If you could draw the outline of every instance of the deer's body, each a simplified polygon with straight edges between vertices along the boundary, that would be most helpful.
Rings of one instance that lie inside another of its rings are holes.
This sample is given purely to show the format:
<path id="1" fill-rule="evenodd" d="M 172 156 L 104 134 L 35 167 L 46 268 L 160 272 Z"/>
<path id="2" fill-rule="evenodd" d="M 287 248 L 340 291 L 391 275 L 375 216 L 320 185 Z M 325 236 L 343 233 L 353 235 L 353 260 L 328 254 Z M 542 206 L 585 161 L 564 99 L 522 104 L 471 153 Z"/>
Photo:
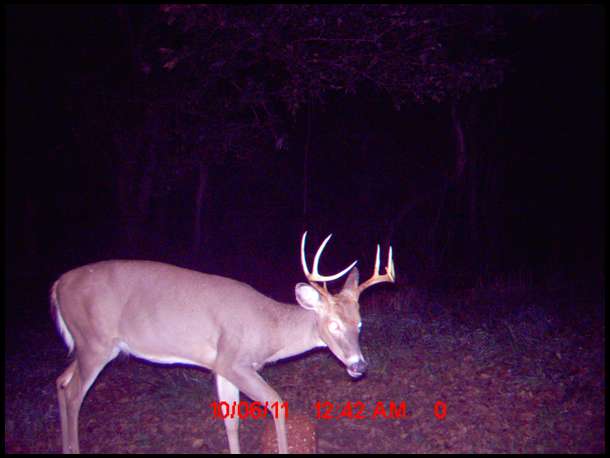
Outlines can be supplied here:
<path id="1" fill-rule="evenodd" d="M 305 233 L 302 242 L 303 267 L 310 284 L 298 283 L 295 290 L 299 306 L 278 302 L 261 294 L 247 284 L 223 277 L 201 273 L 158 262 L 117 260 L 100 262 L 80 267 L 63 274 L 52 286 L 51 302 L 58 329 L 75 358 L 57 381 L 64 453 L 78 453 L 78 415 L 84 396 L 104 366 L 122 351 L 153 362 L 169 364 L 184 363 L 207 368 L 215 373 L 219 399 L 228 403 L 238 402 L 240 390 L 254 401 L 269 405 L 283 401 L 257 372 L 267 363 L 301 353 L 319 346 L 327 346 L 346 366 L 351 377 L 359 377 L 367 368 L 358 343 L 360 320 L 357 299 L 362 289 L 382 281 L 393 281 L 394 275 L 391 256 L 385 276 L 378 275 L 379 253 L 377 257 L 376 272 L 369 280 L 358 287 L 358 271 L 352 266 L 335 276 L 325 277 L 317 273 L 318 258 L 328 239 L 321 246 L 314 261 L 313 275 L 307 271 L 304 251 Z M 231 453 L 239 453 L 238 418 L 227 417 L 225 423 Z M 344 274 L 351 271 L 341 292 L 334 296 L 314 282 L 332 280 Z M 287 452 L 284 411 L 280 408 L 278 418 L 274 417 L 279 452 Z"/>
<path id="2" fill-rule="evenodd" d="M 187 363 L 205 367 L 221 374 L 223 369 L 217 365 L 219 355 L 231 350 L 232 345 L 247 349 L 247 353 L 241 355 L 241 362 L 260 367 L 266 363 L 297 354 L 324 343 L 314 338 L 315 314 L 294 305 L 280 303 L 260 293 L 247 284 L 229 278 L 206 274 L 170 265 L 151 261 L 125 261 L 116 260 L 100 262 L 80 267 L 64 274 L 55 282 L 52 292 L 52 301 L 64 323 L 76 322 L 84 316 L 101 331 L 81 337 L 76 328 L 72 336 L 76 341 L 76 347 L 93 346 L 106 349 L 114 357 L 121 350 L 157 363 Z M 294 342 L 294 335 L 310 335 L 303 342 L 303 350 L 286 351 L 287 342 Z M 76 293 L 67 293 L 75 283 L 81 286 Z M 268 319 L 261 323 L 260 316 L 262 311 Z M 267 340 L 266 345 L 260 346 L 260 336 Z M 231 321 L 222 318 L 229 313 L 234 317 Z M 86 309 L 78 306 L 87 303 Z M 243 307 L 244 302 L 251 306 Z M 130 278 L 128 282 L 120 280 Z"/>

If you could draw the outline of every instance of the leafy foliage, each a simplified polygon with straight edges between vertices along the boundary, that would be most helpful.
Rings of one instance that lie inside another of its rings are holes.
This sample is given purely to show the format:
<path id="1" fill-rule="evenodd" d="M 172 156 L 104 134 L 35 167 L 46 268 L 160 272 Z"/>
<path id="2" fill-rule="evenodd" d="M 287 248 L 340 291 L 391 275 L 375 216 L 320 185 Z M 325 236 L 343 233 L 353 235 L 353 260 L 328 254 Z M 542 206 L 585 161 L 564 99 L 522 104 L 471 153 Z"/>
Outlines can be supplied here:
<path id="1" fill-rule="evenodd" d="M 320 101 L 329 90 L 353 93 L 363 86 L 378 89 L 392 96 L 398 106 L 409 98 L 422 102 L 428 100 L 439 101 L 447 97 L 459 97 L 476 89 L 487 89 L 501 84 L 508 61 L 495 55 L 494 43 L 502 36 L 503 19 L 508 9 L 492 6 L 371 5 L 279 5 L 239 6 L 210 5 L 168 5 L 160 7 L 167 17 L 168 23 L 181 32 L 175 46 L 162 49 L 165 69 L 191 75 L 198 84 L 202 95 L 218 90 L 225 101 L 229 98 L 238 111 L 254 110 L 250 113 L 260 119 L 272 119 L 271 108 L 281 102 L 281 106 L 294 115 L 309 98 Z"/>

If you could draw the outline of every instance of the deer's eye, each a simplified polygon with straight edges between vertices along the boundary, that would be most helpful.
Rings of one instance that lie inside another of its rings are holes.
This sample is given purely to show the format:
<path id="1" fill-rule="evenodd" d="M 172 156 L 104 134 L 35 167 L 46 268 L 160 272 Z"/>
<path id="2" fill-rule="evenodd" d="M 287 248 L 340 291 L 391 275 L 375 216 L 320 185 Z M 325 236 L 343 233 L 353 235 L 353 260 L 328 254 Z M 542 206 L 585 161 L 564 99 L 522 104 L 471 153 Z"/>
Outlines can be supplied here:
<path id="1" fill-rule="evenodd" d="M 335 321 L 330 321 L 329 325 L 328 323 L 328 328 L 330 332 L 334 333 L 338 333 L 340 329 L 339 323 Z"/>

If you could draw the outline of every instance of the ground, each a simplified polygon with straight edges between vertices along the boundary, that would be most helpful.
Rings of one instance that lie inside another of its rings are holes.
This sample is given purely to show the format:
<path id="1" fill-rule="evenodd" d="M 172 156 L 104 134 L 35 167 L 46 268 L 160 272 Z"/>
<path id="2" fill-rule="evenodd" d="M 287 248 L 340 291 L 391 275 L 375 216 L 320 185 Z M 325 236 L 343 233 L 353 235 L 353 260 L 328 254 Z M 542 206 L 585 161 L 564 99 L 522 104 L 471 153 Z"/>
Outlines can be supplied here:
<path id="1" fill-rule="evenodd" d="M 307 415 L 316 427 L 318 453 L 487 452 L 605 452 L 605 330 L 602 292 L 581 294 L 571 288 L 554 290 L 537 285 L 496 283 L 439 294 L 427 289 L 388 286 L 366 293 L 360 305 L 363 318 L 361 348 L 370 365 L 367 375 L 354 381 L 329 351 L 322 349 L 263 368 L 262 375 L 281 395 L 292 413 Z M 119 357 L 105 368 L 85 399 L 80 418 L 80 444 L 82 453 L 229 453 L 222 420 L 214 416 L 211 405 L 216 399 L 212 373 L 204 369 L 149 364 L 132 357 Z M 5 365 L 5 450 L 10 453 L 61 452 L 61 444 L 55 380 L 68 363 L 67 350 L 55 331 L 47 311 L 40 307 L 35 311 L 7 317 Z M 260 435 L 271 418 L 242 420 L 240 431 L 241 452 L 260 453 Z M 47 299 L 30 297 L 33 302 Z"/>

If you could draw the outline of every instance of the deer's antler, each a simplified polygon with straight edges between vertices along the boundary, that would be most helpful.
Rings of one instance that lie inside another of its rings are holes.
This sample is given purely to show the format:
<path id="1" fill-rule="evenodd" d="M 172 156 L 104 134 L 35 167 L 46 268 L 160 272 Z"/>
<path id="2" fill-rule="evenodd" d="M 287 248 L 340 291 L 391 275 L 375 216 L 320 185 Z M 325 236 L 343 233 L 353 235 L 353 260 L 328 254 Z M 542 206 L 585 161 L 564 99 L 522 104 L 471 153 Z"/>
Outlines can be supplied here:
<path id="1" fill-rule="evenodd" d="M 388 258 L 388 263 L 386 267 L 386 274 L 382 275 L 379 274 L 380 258 L 380 247 L 381 246 L 377 245 L 377 251 L 375 265 L 373 274 L 368 280 L 363 283 L 359 285 L 358 289 L 359 293 L 360 293 L 367 288 L 375 284 L 383 282 L 395 282 L 395 270 L 392 255 L 392 246 L 389 247 Z"/>
<path id="2" fill-rule="evenodd" d="M 301 260 L 304 273 L 309 283 L 316 289 L 324 294 L 328 294 L 325 282 L 335 280 L 341 277 L 351 270 L 357 262 L 356 261 L 340 272 L 334 275 L 326 276 L 319 274 L 318 269 L 319 260 L 326 245 L 332 236 L 332 234 L 329 234 L 320 246 L 315 255 L 311 273 L 308 269 L 305 254 L 305 247 L 307 231 L 305 231 L 302 237 L 301 248 Z M 315 282 L 323 282 L 324 286 L 323 288 Z"/>

